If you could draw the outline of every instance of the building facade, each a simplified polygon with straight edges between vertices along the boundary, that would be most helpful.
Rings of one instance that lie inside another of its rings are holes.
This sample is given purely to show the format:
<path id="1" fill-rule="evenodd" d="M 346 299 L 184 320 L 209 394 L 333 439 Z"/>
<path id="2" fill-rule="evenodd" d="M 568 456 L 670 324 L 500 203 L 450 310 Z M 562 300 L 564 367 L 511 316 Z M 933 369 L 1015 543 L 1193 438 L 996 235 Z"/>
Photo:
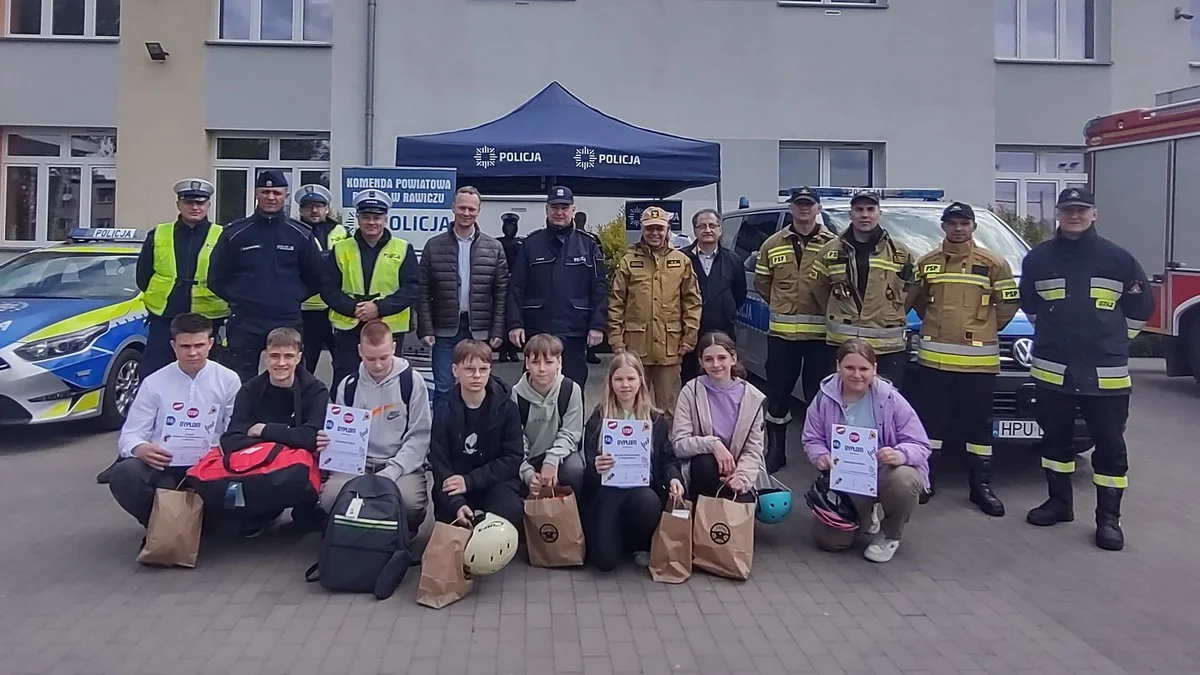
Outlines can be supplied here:
<path id="1" fill-rule="evenodd" d="M 1091 117 L 1119 109 L 1153 105 L 1156 93 L 1200 82 L 1200 20 L 1186 0 L 497 0 L 0 0 L 0 247 L 23 248 L 59 239 L 75 224 L 147 228 L 174 216 L 172 183 L 184 176 L 210 177 L 217 186 L 213 218 L 226 223 L 251 209 L 253 176 L 264 168 L 284 168 L 294 182 L 338 183 L 340 165 L 393 165 L 396 136 L 471 127 L 504 115 L 556 79 L 588 104 L 634 125 L 722 143 L 724 208 L 734 208 L 742 195 L 753 203 L 774 202 L 779 189 L 800 184 L 945 188 L 949 196 L 1046 220 L 1058 189 L 1084 181 L 1082 125 Z M 590 199 L 581 205 L 596 223 L 618 214 L 619 201 Z M 685 192 L 686 211 L 714 204 L 714 189 Z M 506 206 L 488 204 L 484 216 L 494 221 Z M 541 221 L 536 214 L 522 222 L 527 229 Z"/>

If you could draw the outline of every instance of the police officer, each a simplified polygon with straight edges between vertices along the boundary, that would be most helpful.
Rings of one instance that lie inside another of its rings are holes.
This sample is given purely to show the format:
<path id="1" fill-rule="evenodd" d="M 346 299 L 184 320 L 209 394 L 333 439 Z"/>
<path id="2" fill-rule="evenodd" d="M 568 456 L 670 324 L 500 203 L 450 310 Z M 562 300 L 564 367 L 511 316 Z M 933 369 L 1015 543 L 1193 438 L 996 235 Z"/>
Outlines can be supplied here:
<path id="1" fill-rule="evenodd" d="M 810 276 L 814 277 L 813 292 L 825 313 L 827 342 L 835 347 L 854 337 L 861 337 L 873 346 L 878 356 L 878 373 L 900 388 L 908 360 L 905 341 L 907 291 L 913 277 L 913 262 L 911 254 L 903 244 L 895 240 L 880 226 L 881 212 L 879 196 L 871 190 L 860 190 L 851 198 L 851 225 L 842 235 L 824 245 Z"/>
<path id="2" fill-rule="evenodd" d="M 520 349 L 527 338 L 539 333 L 548 333 L 559 337 L 564 343 L 562 374 L 584 387 L 588 375 L 587 348 L 601 343 L 607 316 L 607 274 L 604 259 L 597 240 L 574 226 L 574 199 L 571 190 L 564 186 L 553 186 L 549 192 L 546 207 L 546 227 L 527 236 L 510 271 L 508 306 L 509 338 Z"/>
<path id="3" fill-rule="evenodd" d="M 256 180 L 254 213 L 225 227 L 213 251 L 208 284 L 215 293 L 229 303 L 232 313 L 227 323 L 226 337 L 228 366 L 245 382 L 257 375 L 268 332 L 280 326 L 302 330 L 301 303 L 320 289 L 321 255 L 310 228 L 288 217 L 285 210 L 288 194 L 288 184 L 281 170 L 272 169 L 259 172 Z"/>
<path id="4" fill-rule="evenodd" d="M 609 343 L 615 354 L 629 350 L 641 358 L 654 405 L 668 416 L 673 416 L 679 391 L 682 357 L 692 351 L 698 342 L 702 302 L 695 273 L 688 255 L 671 247 L 668 241 L 670 215 L 663 209 L 652 205 L 641 213 L 641 240 L 628 248 L 617 267 L 609 296 Z"/>
<path id="5" fill-rule="evenodd" d="M 516 260 L 518 250 L 523 244 L 523 238 L 518 236 L 519 226 L 519 214 L 512 212 L 507 212 L 501 216 L 502 226 L 502 236 L 498 238 L 504 250 L 507 265 L 510 269 Z M 512 342 L 505 336 L 505 342 L 500 349 L 498 361 L 503 362 L 514 362 L 518 360 L 517 351 Z"/>
<path id="6" fill-rule="evenodd" d="M 596 240 L 599 246 L 599 240 L 598 236 L 587 229 L 588 216 L 586 212 L 581 211 L 577 211 L 574 216 L 574 223 L 576 231 L 580 232 L 589 236 Z M 598 364 L 602 362 L 595 350 L 596 345 L 588 345 L 586 353 L 586 360 L 588 364 Z"/>
<path id="7" fill-rule="evenodd" d="M 915 282 L 909 293 L 910 304 L 923 320 L 919 350 L 918 406 L 936 456 L 947 443 L 964 444 L 969 463 L 969 498 L 985 515 L 1004 516 L 1004 506 L 991 489 L 992 426 L 993 392 L 1000 365 L 998 334 L 1014 317 L 1020 305 L 1017 284 L 1005 259 L 976 245 L 973 236 L 976 225 L 974 210 L 967 204 L 955 201 L 944 209 L 941 220 L 945 236 L 942 245 L 919 260 L 915 266 Z M 930 495 L 934 478 L 934 462 L 930 463 Z"/>
<path id="8" fill-rule="evenodd" d="M 325 266 L 323 298 L 330 308 L 329 315 L 334 332 L 333 371 L 335 384 L 358 368 L 360 361 L 358 350 L 360 329 L 364 323 L 377 319 L 388 325 L 394 335 L 397 357 L 401 354 L 405 335 L 412 327 L 412 308 L 420 299 L 420 277 L 417 257 L 409 243 L 390 234 L 387 227 L 388 213 L 392 203 L 390 196 L 381 190 L 368 189 L 356 194 L 353 200 L 358 225 L 354 236 L 336 243 Z"/>
<path id="9" fill-rule="evenodd" d="M 1131 381 L 1128 369 L 1129 343 L 1153 313 L 1154 300 L 1143 269 L 1129 252 L 1098 234 L 1094 225 L 1097 214 L 1093 195 L 1085 188 L 1067 188 L 1059 194 L 1056 206 L 1058 226 L 1055 237 L 1035 247 L 1024 259 L 1020 284 L 1021 307 L 1035 325 L 1031 374 L 1036 384 L 1035 416 L 1043 431 L 1042 458 L 1050 498 L 1027 514 L 1027 522 L 1041 527 L 1074 520 L 1071 475 L 1075 468 L 1073 433 L 1076 409 L 1081 412 L 1095 446 L 1092 462 L 1097 495 L 1095 545 L 1106 550 L 1122 550 L 1124 542 L 1120 521 L 1120 506 L 1127 479 L 1127 450 L 1123 436 L 1128 415 Z"/>
<path id="10" fill-rule="evenodd" d="M 770 314 L 768 331 L 766 365 L 768 402 L 764 413 L 767 439 L 766 468 L 771 474 L 786 465 L 786 429 L 791 420 L 791 400 L 797 379 L 801 380 L 805 401 L 812 401 L 818 391 L 821 380 L 834 370 L 834 349 L 826 344 L 825 317 L 822 308 L 824 301 L 813 294 L 816 283 L 815 265 L 823 247 L 837 237 L 818 222 L 821 210 L 819 193 L 806 186 L 793 191 L 787 203 L 793 224 L 769 237 L 758 250 L 755 266 L 755 289 L 768 305 Z"/>
<path id="11" fill-rule="evenodd" d="M 171 346 L 170 321 L 180 314 L 193 312 L 212 320 L 219 326 L 229 314 L 228 304 L 210 290 L 209 279 L 212 252 L 222 231 L 221 225 L 211 224 L 208 218 L 213 185 L 207 180 L 192 178 L 179 181 L 174 185 L 179 215 L 175 221 L 157 225 L 147 238 L 139 255 L 136 271 L 137 284 L 142 291 L 147 313 L 148 337 L 140 368 L 141 377 L 145 377 L 176 360 Z"/>
<path id="12" fill-rule="evenodd" d="M 350 236 L 345 228 L 330 217 L 331 193 L 323 186 L 316 183 L 300 186 L 294 198 L 299 207 L 300 221 L 312 229 L 315 241 L 322 254 L 322 258 L 327 258 L 334 244 Z M 328 349 L 332 355 L 334 349 L 332 328 L 329 320 L 328 307 L 317 293 L 303 302 L 301 306 L 302 311 L 304 354 L 304 366 L 310 373 L 314 373 L 322 351 Z"/>

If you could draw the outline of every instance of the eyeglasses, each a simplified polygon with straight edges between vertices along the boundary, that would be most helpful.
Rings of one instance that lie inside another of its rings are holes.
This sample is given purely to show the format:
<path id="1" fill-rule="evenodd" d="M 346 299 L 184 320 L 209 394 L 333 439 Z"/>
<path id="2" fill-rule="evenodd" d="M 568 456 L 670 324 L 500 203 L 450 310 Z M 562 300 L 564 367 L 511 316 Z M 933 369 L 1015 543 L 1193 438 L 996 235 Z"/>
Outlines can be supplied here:
<path id="1" fill-rule="evenodd" d="M 697 230 L 718 230 L 720 227 L 720 225 L 715 223 L 699 223 L 693 227 Z"/>

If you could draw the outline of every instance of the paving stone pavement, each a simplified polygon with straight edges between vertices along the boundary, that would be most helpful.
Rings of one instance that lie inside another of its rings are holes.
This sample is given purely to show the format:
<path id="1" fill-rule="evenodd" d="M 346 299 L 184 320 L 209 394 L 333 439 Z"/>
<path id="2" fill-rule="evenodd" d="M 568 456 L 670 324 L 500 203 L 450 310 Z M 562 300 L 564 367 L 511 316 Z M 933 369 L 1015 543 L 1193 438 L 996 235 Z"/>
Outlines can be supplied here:
<path id="1" fill-rule="evenodd" d="M 758 528 L 752 578 L 741 584 L 697 573 L 682 586 L 656 584 L 631 564 L 608 576 L 587 569 L 543 570 L 516 561 L 497 576 L 477 580 L 472 596 L 439 612 L 415 605 L 416 569 L 391 599 L 380 602 L 363 595 L 334 595 L 303 581 L 303 571 L 315 558 L 317 536 L 300 537 L 284 526 L 256 540 L 205 543 L 196 570 L 144 568 L 133 561 L 143 532 L 92 479 L 114 454 L 115 434 L 97 434 L 85 425 L 4 431 L 0 446 L 0 620 L 0 674 L 71 674 L 330 674 L 487 675 L 512 673 L 655 674 L 797 673 L 844 674 L 920 673 L 970 675 L 1168 673 L 1200 673 L 1200 577 L 1195 573 L 1200 527 L 1194 488 L 1200 476 L 1195 447 L 1197 385 L 1189 379 L 1167 379 L 1155 361 L 1137 363 L 1136 389 L 1129 434 L 1133 470 L 1124 521 L 1129 546 L 1121 553 L 1102 552 L 1091 546 L 1093 496 L 1088 468 L 1076 475 L 1077 522 L 1043 530 L 1024 524 L 1024 511 L 1041 500 L 1045 490 L 1034 458 L 1022 452 L 1001 456 L 997 486 L 1010 511 L 1004 519 L 989 519 L 968 506 L 961 465 L 944 470 L 937 498 L 917 511 L 894 562 L 877 566 L 861 558 L 862 544 L 846 554 L 822 554 L 810 545 L 809 520 L 801 510 L 780 526 Z M 813 474 L 802 462 L 797 428 L 792 430 L 792 464 L 781 477 L 801 490 Z M 603 375 L 598 366 L 589 387 L 590 401 Z"/>

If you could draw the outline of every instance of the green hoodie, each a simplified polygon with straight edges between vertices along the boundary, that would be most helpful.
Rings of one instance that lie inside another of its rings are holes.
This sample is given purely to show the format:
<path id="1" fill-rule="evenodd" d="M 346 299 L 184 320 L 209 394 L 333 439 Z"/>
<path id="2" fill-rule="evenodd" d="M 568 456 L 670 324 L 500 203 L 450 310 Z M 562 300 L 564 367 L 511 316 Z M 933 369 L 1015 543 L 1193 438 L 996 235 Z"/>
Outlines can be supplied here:
<path id="1" fill-rule="evenodd" d="M 518 402 L 518 396 L 529 402 L 529 417 L 524 427 L 525 459 L 520 468 L 520 476 L 526 484 L 536 471 L 528 460 L 545 455 L 544 462 L 556 467 L 571 453 L 577 451 L 582 438 L 584 418 L 582 393 L 578 385 L 572 382 L 573 389 L 566 415 L 560 421 L 558 409 L 558 394 L 565 377 L 560 373 L 545 396 L 538 393 L 532 385 L 526 372 L 513 388 L 513 401 Z"/>

